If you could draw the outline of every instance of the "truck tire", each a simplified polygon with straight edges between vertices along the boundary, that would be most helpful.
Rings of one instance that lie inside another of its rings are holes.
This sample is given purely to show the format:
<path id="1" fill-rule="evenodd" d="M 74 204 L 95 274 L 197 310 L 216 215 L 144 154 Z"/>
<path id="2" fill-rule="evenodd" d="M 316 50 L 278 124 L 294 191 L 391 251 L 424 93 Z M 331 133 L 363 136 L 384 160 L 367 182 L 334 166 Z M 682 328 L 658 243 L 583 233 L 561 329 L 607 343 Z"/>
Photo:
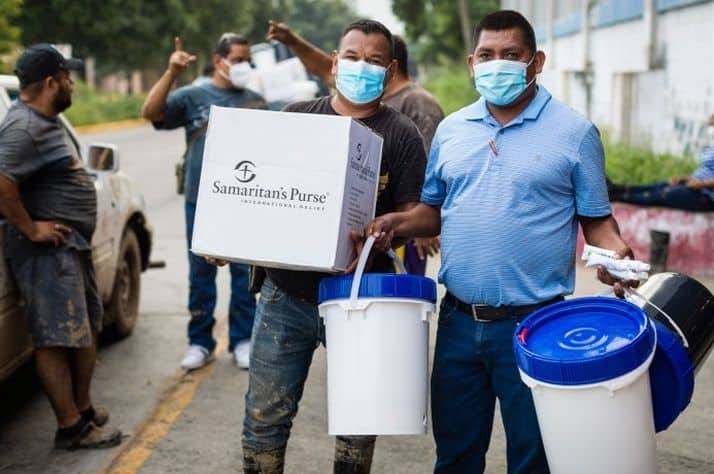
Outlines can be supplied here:
<path id="1" fill-rule="evenodd" d="M 120 249 L 116 275 L 111 297 L 105 309 L 105 320 L 109 325 L 104 331 L 112 339 L 119 339 L 130 335 L 134 328 L 138 315 L 139 308 L 141 261 L 141 253 L 138 240 L 133 230 L 127 229 L 124 233 Z"/>

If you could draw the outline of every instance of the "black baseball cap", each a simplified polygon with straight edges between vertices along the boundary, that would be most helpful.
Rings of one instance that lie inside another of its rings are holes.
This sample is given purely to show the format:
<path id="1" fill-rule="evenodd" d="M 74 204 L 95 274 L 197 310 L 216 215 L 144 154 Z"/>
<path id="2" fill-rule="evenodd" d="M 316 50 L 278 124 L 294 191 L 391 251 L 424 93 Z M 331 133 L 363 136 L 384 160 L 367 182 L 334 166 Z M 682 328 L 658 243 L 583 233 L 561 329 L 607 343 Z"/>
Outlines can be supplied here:
<path id="1" fill-rule="evenodd" d="M 78 59 L 67 59 L 55 48 L 49 44 L 45 43 L 32 45 L 24 51 L 17 61 L 15 71 L 14 71 L 20 81 L 20 86 L 23 87 L 51 76 L 62 70 L 83 70 L 83 62 Z"/>

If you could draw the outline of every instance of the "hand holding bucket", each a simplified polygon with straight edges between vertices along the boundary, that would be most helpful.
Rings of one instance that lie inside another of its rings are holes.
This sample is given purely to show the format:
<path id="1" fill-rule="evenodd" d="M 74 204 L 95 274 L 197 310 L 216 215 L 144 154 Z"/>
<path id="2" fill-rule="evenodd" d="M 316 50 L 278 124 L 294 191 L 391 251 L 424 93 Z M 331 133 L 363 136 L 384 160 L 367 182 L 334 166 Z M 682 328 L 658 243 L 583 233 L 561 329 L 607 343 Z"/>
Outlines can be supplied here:
<path id="1" fill-rule="evenodd" d="M 415 275 L 384 273 L 363 273 L 375 241 L 373 236 L 366 241 L 358 260 L 355 274 L 324 278 L 320 284 L 319 309 L 325 325 L 327 356 L 328 427 L 331 435 L 423 434 L 426 430 L 426 421 L 428 393 L 428 360 L 429 318 L 435 311 L 436 285 L 433 280 Z M 390 250 L 389 254 L 403 273 L 402 261 Z"/>
<path id="2" fill-rule="evenodd" d="M 350 308 L 355 309 L 357 308 L 357 299 L 359 294 L 359 290 L 367 261 L 370 253 L 375 242 L 375 237 L 369 236 L 365 243 L 359 258 L 354 276 L 350 294 Z M 402 261 L 392 248 L 387 253 L 393 260 L 402 274 L 408 273 Z"/>

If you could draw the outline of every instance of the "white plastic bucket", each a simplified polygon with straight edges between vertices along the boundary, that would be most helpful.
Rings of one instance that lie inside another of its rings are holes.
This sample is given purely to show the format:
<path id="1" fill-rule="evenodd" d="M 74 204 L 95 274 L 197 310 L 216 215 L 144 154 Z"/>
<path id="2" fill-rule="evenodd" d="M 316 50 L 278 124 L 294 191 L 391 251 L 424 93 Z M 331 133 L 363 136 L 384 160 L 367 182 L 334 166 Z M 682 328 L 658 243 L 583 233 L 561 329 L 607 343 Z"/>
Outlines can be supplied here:
<path id="1" fill-rule="evenodd" d="M 519 325 L 514 340 L 521 378 L 531 390 L 549 467 L 553 474 L 648 474 L 657 472 L 655 431 L 650 387 L 649 368 L 655 355 L 656 330 L 644 313 L 638 315 L 634 305 L 608 298 L 581 298 L 553 305 L 533 314 Z M 640 333 L 623 323 L 622 330 L 612 329 L 612 321 L 632 315 L 641 321 Z M 617 306 L 628 305 L 622 313 L 608 313 L 610 303 Z M 590 383 L 576 383 L 589 378 L 596 380 L 618 372 L 622 375 Z M 529 337 L 540 338 L 542 342 L 531 342 L 530 354 L 524 357 L 524 351 L 529 350 Z M 589 303 L 595 307 L 588 322 Z M 558 368 L 557 357 L 567 357 Z M 554 318 L 561 318 L 562 326 L 555 328 L 560 322 L 554 323 Z M 560 377 L 563 383 L 552 383 Z"/>
<path id="2" fill-rule="evenodd" d="M 391 435 L 422 434 L 426 432 L 428 389 L 428 356 L 429 320 L 435 309 L 435 283 L 429 279 L 411 275 L 362 275 L 366 258 L 373 242 L 368 239 L 354 278 L 347 276 L 326 279 L 321 285 L 321 302 L 319 312 L 325 323 L 327 355 L 328 430 L 330 435 Z M 413 288 L 422 287 L 425 291 L 422 296 L 433 293 L 433 299 L 399 297 L 409 286 Z M 370 297 L 357 297 L 365 292 L 376 296 Z M 325 292 L 330 293 L 327 299 L 322 299 Z M 372 287 L 360 290 L 360 285 Z M 331 291 L 324 291 L 329 286 Z"/>

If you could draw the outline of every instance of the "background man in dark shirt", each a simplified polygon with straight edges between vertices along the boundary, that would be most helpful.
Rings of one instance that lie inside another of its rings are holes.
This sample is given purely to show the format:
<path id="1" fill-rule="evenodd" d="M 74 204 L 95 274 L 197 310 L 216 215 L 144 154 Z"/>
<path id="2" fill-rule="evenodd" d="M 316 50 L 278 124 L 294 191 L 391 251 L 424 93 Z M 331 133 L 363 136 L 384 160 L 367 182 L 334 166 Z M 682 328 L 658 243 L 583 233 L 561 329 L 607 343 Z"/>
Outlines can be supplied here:
<path id="1" fill-rule="evenodd" d="M 312 272 L 269 269 L 261 291 L 254 328 L 249 389 L 247 394 L 243 436 L 244 469 L 246 473 L 279 473 L 283 471 L 285 449 L 315 348 L 324 340 L 324 328 L 318 313 L 317 298 L 319 281 L 328 274 Z M 384 86 L 392 77 L 396 64 L 394 60 L 391 33 L 381 23 L 363 19 L 348 26 L 340 42 L 339 52 L 333 54 L 332 73 L 337 75 L 337 95 L 289 105 L 286 111 L 348 116 L 359 120 L 384 138 L 376 214 L 380 215 L 393 210 L 406 210 L 416 206 L 422 187 L 426 159 L 422 139 L 415 125 L 406 117 L 381 102 Z M 367 473 L 370 469 L 375 440 L 374 436 L 337 437 L 335 459 L 335 473 Z M 384 258 L 374 262 L 373 271 L 391 271 L 391 262 Z M 371 84 L 366 90 L 359 87 L 365 83 Z"/>
<path id="2" fill-rule="evenodd" d="M 54 447 L 66 449 L 111 447 L 121 443 L 121 434 L 117 429 L 98 428 L 107 423 L 109 415 L 105 410 L 92 408 L 90 385 L 96 358 L 96 336 L 101 328 L 103 307 L 96 286 L 90 244 L 96 223 L 96 194 L 93 182 L 83 167 L 77 148 L 57 116 L 71 105 L 72 83 L 68 70 L 81 68 L 81 61 L 64 59 L 51 45 L 41 44 L 27 49 L 18 60 L 16 70 L 20 83 L 20 99 L 11 108 L 0 127 L 0 212 L 9 222 L 5 242 L 5 254 L 20 294 L 26 305 L 35 352 L 37 371 L 56 416 L 58 425 Z"/>
<path id="3" fill-rule="evenodd" d="M 170 56 L 168 69 L 150 91 L 144 105 L 143 114 L 146 119 L 151 120 L 157 129 L 174 129 L 183 126 L 186 132 L 187 151 L 185 171 L 185 212 L 189 265 L 189 311 L 191 315 L 188 325 L 189 348 L 181 363 L 182 368 L 189 370 L 199 368 L 209 361 L 216 344 L 212 331 L 215 323 L 214 312 L 216 304 L 216 268 L 190 252 L 193 227 L 207 125 L 211 106 L 250 108 L 268 108 L 261 96 L 246 88 L 251 72 L 251 52 L 249 42 L 242 36 L 227 32 L 219 39 L 213 55 L 214 72 L 211 82 L 179 88 L 169 95 L 170 90 L 178 77 L 197 58 L 183 50 L 180 38 L 175 39 L 175 52 Z M 248 265 L 231 264 L 231 297 L 228 314 L 229 326 L 229 351 L 233 353 L 237 366 L 248 369 L 250 340 L 255 310 L 255 299 L 248 289 Z M 236 144 L 236 152 L 240 152 L 240 144 Z"/>
<path id="4" fill-rule="evenodd" d="M 397 63 L 391 80 L 385 87 L 385 92 L 382 101 L 410 118 L 415 124 L 422 135 L 425 149 L 428 155 L 434 134 L 438 125 L 444 117 L 443 111 L 434 97 L 420 85 L 410 77 L 408 69 L 408 52 L 406 41 L 396 34 L 393 38 L 394 48 L 394 58 Z M 280 41 L 289 46 L 310 72 L 320 78 L 322 82 L 331 87 L 335 87 L 335 80 L 332 71 L 332 57 L 293 31 L 284 23 L 269 21 L 268 39 Z M 417 238 L 411 241 L 405 246 L 404 255 L 405 265 L 409 273 L 424 275 L 426 268 L 426 257 L 435 255 L 439 251 L 440 245 L 439 236 L 429 238 Z"/>

